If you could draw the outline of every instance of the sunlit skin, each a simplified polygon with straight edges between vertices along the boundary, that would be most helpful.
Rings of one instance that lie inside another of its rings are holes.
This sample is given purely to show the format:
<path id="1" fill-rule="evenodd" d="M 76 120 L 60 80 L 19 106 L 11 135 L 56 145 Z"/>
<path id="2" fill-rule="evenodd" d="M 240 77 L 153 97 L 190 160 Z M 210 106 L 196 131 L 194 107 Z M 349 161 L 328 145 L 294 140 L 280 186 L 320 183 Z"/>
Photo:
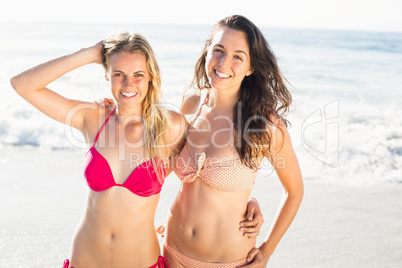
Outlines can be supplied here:
<path id="1" fill-rule="evenodd" d="M 222 263 L 239 261 L 247 258 L 250 263 L 244 267 L 265 267 L 277 244 L 290 225 L 300 204 L 303 193 L 302 177 L 296 156 L 292 147 L 289 134 L 283 123 L 276 116 L 271 116 L 271 120 L 277 123 L 277 127 L 269 127 L 265 130 L 271 133 L 274 141 L 271 145 L 272 160 L 267 154 L 258 156 L 257 164 L 265 157 L 271 160 L 277 174 L 284 188 L 284 197 L 279 207 L 278 213 L 264 242 L 259 248 L 255 248 L 257 239 L 247 237 L 238 230 L 237 222 L 244 220 L 247 201 L 251 191 L 231 192 L 221 192 L 214 189 L 198 177 L 191 183 L 183 183 L 168 216 L 166 242 L 172 247 L 191 258 L 208 262 L 217 262 Z M 194 122 L 187 138 L 187 146 L 192 159 L 195 164 L 203 151 L 207 157 L 204 167 L 211 165 L 213 160 L 233 159 L 238 157 L 233 136 L 233 108 L 239 99 L 241 83 L 245 77 L 250 75 L 254 72 L 250 66 L 250 53 L 246 36 L 243 32 L 227 28 L 223 28 L 216 32 L 207 53 L 205 67 L 208 79 L 212 87 L 209 91 L 209 97 L 199 112 L 196 107 L 201 103 L 199 90 L 190 91 L 184 96 L 181 110 L 185 115 L 190 116 L 199 113 L 198 119 Z M 172 268 L 183 268 L 184 266 L 177 261 L 164 248 L 164 255 L 168 258 Z M 283 166 L 276 165 L 279 159 L 285 159 L 287 165 Z"/>
<path id="2" fill-rule="evenodd" d="M 221 90 L 229 90 L 237 92 L 244 77 L 249 75 L 253 72 L 250 67 L 250 62 L 249 49 L 245 34 L 236 30 L 228 29 L 224 31 L 222 30 L 216 33 L 207 55 L 206 60 L 206 69 L 209 81 L 214 89 Z"/>
<path id="3" fill-rule="evenodd" d="M 155 264 L 161 252 L 154 226 L 155 211 L 159 200 L 159 194 L 143 197 L 135 194 L 123 187 L 115 186 L 106 190 L 97 192 L 89 188 L 88 192 L 86 208 L 73 240 L 70 257 L 71 266 L 90 268 L 107 267 L 111 268 L 129 267 L 138 268 L 148 267 Z M 117 184 L 123 184 L 138 165 L 150 159 L 145 151 L 144 126 L 141 120 L 144 100 L 151 90 L 149 86 L 152 78 L 148 70 L 145 56 L 141 54 L 121 52 L 110 55 L 108 68 L 105 72 L 105 79 L 110 81 L 111 91 L 117 105 L 116 112 L 111 115 L 110 119 L 99 134 L 99 139 L 94 145 L 95 150 L 105 159 Z M 93 63 L 103 64 L 103 41 L 95 45 L 47 62 L 25 71 L 11 79 L 11 84 L 18 94 L 39 110 L 55 120 L 75 128 L 81 132 L 89 145 L 93 144 L 101 126 L 111 113 L 111 109 L 99 106 L 98 104 L 66 98 L 47 88 L 49 84 L 66 74 L 82 66 Z M 166 130 L 166 151 L 160 157 L 167 159 L 183 147 L 187 126 L 187 122 L 184 116 L 169 110 L 173 125 Z M 259 228 L 254 228 L 256 218 L 252 219 L 255 207 L 249 210 L 250 221 L 244 224 L 252 227 L 239 233 L 239 237 L 246 233 L 255 237 L 258 233 Z M 238 230 L 240 220 L 246 220 L 243 215 L 235 227 Z M 169 166 L 167 174 L 171 171 Z"/>
<path id="4" fill-rule="evenodd" d="M 71 266 L 89 268 L 108 267 L 112 268 L 131 267 L 143 268 L 155 264 L 160 254 L 160 246 L 155 232 L 154 219 L 160 194 L 144 197 L 135 194 L 123 187 L 116 186 L 99 192 L 89 189 L 86 208 L 73 240 L 70 258 Z M 141 54 L 119 53 L 110 56 L 110 65 L 106 73 L 106 79 L 110 81 L 111 91 L 117 103 L 116 111 L 100 133 L 98 141 L 93 147 L 105 158 L 111 170 L 116 183 L 123 184 L 136 167 L 147 159 L 143 137 L 144 130 L 140 120 L 143 101 L 148 92 L 149 82 L 151 78 L 146 66 L 145 56 Z M 89 145 L 93 144 L 100 127 L 111 112 L 108 108 L 101 108 L 98 104 L 64 98 L 64 97 L 47 88 L 47 85 L 67 73 L 87 64 L 94 63 L 102 64 L 103 55 L 103 41 L 93 46 L 39 65 L 12 78 L 11 82 L 16 92 L 45 114 L 60 122 L 71 126 L 81 131 Z M 170 155 L 183 138 L 186 126 L 184 118 L 177 113 L 171 112 L 172 117 L 175 127 L 169 130 L 168 141 L 171 145 L 167 150 L 165 157 Z"/>
<path id="5" fill-rule="evenodd" d="M 250 239 L 239 230 L 237 223 L 245 219 L 245 210 L 250 191 L 235 192 L 231 193 L 217 191 L 213 189 L 198 177 L 193 183 L 184 183 L 168 216 L 167 243 L 180 251 L 196 259 L 213 262 L 231 262 L 246 258 L 248 253 L 256 243 L 255 237 Z M 234 143 L 233 136 L 230 130 L 233 119 L 232 109 L 238 98 L 241 83 L 245 76 L 252 73 L 250 66 L 249 47 L 244 33 L 229 29 L 225 29 L 216 33 L 206 57 L 206 71 L 212 87 L 209 97 L 210 101 L 202 108 L 200 119 L 195 122 L 187 139 L 187 144 L 191 153 L 192 158 L 196 162 L 201 152 L 205 152 L 208 158 L 205 166 L 212 164 L 210 161 L 218 159 L 224 160 L 237 158 L 237 152 Z M 164 254 L 168 257 L 171 267 L 183 267 L 170 256 L 165 249 Z M 225 115 L 225 117 L 219 119 L 215 117 Z M 229 145 L 222 148 L 222 144 Z"/>
<path id="6" fill-rule="evenodd" d="M 142 54 L 133 54 L 125 52 L 121 52 L 112 55 L 109 60 L 110 64 L 109 70 L 106 73 L 106 79 L 111 82 L 111 91 L 113 96 L 117 103 L 120 115 L 129 114 L 141 114 L 142 107 L 142 103 L 148 92 L 148 89 L 151 77 L 147 69 L 146 60 L 145 56 Z"/>

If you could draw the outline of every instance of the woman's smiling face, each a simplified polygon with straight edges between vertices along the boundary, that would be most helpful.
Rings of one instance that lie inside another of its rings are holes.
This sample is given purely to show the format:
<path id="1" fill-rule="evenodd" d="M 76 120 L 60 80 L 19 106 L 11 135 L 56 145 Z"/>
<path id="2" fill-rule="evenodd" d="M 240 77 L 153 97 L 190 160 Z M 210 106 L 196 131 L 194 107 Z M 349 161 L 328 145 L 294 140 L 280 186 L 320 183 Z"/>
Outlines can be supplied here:
<path id="1" fill-rule="evenodd" d="M 214 34 L 214 37 L 206 55 L 206 66 L 205 66 L 208 78 L 213 88 L 220 90 L 229 89 L 239 90 L 244 77 L 251 74 L 249 47 L 245 33 L 228 28 L 223 28 Z"/>
<path id="2" fill-rule="evenodd" d="M 111 88 L 112 94 L 118 105 L 129 109 L 137 107 L 141 110 L 143 101 L 148 93 L 149 82 L 151 81 L 151 77 L 148 71 L 146 59 L 143 54 L 134 53 L 120 52 L 110 56 L 110 65 L 106 75 L 107 79 L 111 81 Z"/>

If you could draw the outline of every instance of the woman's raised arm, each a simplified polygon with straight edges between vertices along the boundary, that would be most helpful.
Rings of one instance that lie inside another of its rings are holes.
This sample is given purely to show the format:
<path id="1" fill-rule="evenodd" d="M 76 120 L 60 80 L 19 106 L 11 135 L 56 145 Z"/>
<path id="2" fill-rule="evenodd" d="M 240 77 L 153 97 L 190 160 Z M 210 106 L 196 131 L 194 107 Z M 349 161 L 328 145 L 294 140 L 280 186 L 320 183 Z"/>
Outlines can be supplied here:
<path id="1" fill-rule="evenodd" d="M 56 80 L 65 74 L 84 65 L 92 63 L 102 63 L 103 57 L 103 42 L 99 42 L 94 46 L 82 49 L 78 51 L 49 61 L 36 66 L 21 73 L 11 78 L 11 84 L 18 94 L 39 110 L 50 117 L 62 123 L 66 124 L 83 131 L 84 127 L 84 109 L 77 109 L 71 121 L 65 119 L 70 110 L 83 102 L 75 100 L 68 99 L 47 88 L 47 85 Z"/>

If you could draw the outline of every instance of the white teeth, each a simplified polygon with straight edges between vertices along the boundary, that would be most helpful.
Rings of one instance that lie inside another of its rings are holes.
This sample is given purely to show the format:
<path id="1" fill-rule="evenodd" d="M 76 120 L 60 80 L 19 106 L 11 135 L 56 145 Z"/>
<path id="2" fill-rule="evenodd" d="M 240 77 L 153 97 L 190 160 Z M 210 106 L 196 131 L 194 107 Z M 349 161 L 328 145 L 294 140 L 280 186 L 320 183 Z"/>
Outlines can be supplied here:
<path id="1" fill-rule="evenodd" d="M 231 76 L 229 75 L 224 73 L 218 72 L 220 71 L 215 71 L 217 75 L 221 78 L 228 78 Z"/>
<path id="2" fill-rule="evenodd" d="M 125 93 L 121 92 L 121 94 L 127 97 L 131 97 L 136 95 L 138 92 L 134 93 Z"/>

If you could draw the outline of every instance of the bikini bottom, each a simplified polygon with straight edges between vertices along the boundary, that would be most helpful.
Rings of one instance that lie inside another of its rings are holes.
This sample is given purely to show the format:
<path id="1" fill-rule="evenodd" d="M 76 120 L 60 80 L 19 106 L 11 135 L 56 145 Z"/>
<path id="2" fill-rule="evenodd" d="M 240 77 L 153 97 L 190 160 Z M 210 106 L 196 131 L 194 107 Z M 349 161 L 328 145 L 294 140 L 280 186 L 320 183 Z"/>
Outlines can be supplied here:
<path id="1" fill-rule="evenodd" d="M 167 251 L 172 257 L 175 260 L 185 267 L 188 268 L 233 268 L 241 266 L 247 264 L 246 258 L 239 261 L 227 263 L 207 262 L 194 259 L 185 255 L 177 250 L 166 243 L 165 242 L 164 246 Z"/>
<path id="2" fill-rule="evenodd" d="M 167 259 L 164 257 L 159 255 L 157 263 L 153 265 L 150 267 L 148 268 L 170 268 L 170 266 Z M 74 268 L 69 266 L 70 263 L 68 259 L 66 259 L 63 264 L 62 268 Z"/>

